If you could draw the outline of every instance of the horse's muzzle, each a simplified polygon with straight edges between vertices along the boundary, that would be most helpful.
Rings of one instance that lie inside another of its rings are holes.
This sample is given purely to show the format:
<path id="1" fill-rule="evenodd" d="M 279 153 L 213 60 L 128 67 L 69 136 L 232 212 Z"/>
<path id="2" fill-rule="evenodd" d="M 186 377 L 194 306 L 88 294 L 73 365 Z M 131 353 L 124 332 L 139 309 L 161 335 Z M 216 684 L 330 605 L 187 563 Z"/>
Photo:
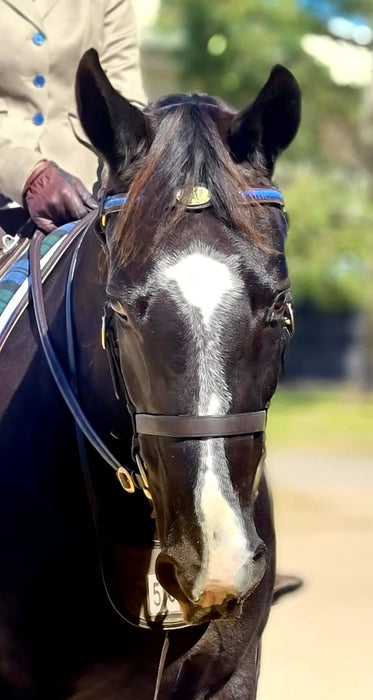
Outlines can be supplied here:
<path id="1" fill-rule="evenodd" d="M 193 587 L 199 571 L 190 574 L 186 577 L 183 566 L 171 555 L 163 552 L 158 556 L 156 564 L 156 575 L 162 586 L 174 597 L 179 601 L 183 614 L 184 619 L 188 622 L 195 623 L 232 615 L 237 611 L 237 605 L 252 592 L 260 582 L 264 574 L 266 566 L 266 546 L 261 542 L 256 548 L 240 571 L 235 582 L 222 580 L 207 581 L 201 594 L 197 597 L 193 593 Z"/>

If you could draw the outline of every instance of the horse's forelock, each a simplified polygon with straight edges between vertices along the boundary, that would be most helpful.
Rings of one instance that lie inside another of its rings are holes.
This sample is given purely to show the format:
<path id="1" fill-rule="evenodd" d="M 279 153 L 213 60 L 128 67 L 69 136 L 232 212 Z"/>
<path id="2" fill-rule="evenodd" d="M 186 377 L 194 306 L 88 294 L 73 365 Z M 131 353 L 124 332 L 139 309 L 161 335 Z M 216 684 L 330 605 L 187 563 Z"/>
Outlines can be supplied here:
<path id="1" fill-rule="evenodd" d="M 214 213 L 217 219 L 231 228 L 242 231 L 255 243 L 261 244 L 261 234 L 255 229 L 250 214 L 253 208 L 240 198 L 239 192 L 251 185 L 263 185 L 267 182 L 263 174 L 261 183 L 249 167 L 245 169 L 235 164 L 224 141 L 224 134 L 229 126 L 229 112 L 222 109 L 216 100 L 209 102 L 192 98 L 182 101 L 176 99 L 186 96 L 175 96 L 175 103 L 156 103 L 149 117 L 153 124 L 155 136 L 148 154 L 141 162 L 130 186 L 126 205 L 118 220 L 113 237 L 112 251 L 114 265 L 121 265 L 138 256 L 145 258 L 149 256 L 157 245 L 161 243 L 169 231 L 188 214 L 184 206 L 176 201 L 176 192 L 182 188 L 190 188 L 201 183 L 209 189 Z"/>

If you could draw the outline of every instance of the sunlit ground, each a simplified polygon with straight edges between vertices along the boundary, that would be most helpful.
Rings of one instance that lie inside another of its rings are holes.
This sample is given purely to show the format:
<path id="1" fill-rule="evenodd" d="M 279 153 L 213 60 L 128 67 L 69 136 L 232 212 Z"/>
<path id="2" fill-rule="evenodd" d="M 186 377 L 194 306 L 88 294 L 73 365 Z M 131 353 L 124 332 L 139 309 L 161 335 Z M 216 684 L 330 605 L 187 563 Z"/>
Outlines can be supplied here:
<path id="1" fill-rule="evenodd" d="M 268 432 L 268 471 L 273 490 L 278 549 L 278 571 L 299 574 L 306 581 L 302 590 L 284 599 L 273 609 L 264 636 L 262 669 L 258 700 L 358 700 L 371 697 L 373 685 L 372 647 L 373 611 L 373 514 L 373 397 L 364 396 L 353 390 L 324 390 L 309 386 L 295 391 L 280 390 L 270 409 Z"/>

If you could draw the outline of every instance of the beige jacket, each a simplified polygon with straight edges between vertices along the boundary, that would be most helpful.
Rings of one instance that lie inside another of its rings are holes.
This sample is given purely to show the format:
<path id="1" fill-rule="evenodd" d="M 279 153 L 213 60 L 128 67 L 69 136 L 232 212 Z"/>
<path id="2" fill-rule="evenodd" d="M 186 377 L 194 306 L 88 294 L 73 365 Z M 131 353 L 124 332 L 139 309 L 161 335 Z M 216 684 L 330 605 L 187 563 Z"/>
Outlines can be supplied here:
<path id="1" fill-rule="evenodd" d="M 103 68 L 116 89 L 130 99 L 145 101 L 140 73 L 136 31 L 133 10 L 130 0 L 13 0 L 0 0 L 0 192 L 20 203 L 26 178 L 33 165 L 43 158 L 54 160 L 59 166 L 80 178 L 90 190 L 96 178 L 97 158 L 87 145 L 87 139 L 78 121 L 74 92 L 75 75 L 78 63 L 85 50 L 92 47 L 97 48 Z"/>

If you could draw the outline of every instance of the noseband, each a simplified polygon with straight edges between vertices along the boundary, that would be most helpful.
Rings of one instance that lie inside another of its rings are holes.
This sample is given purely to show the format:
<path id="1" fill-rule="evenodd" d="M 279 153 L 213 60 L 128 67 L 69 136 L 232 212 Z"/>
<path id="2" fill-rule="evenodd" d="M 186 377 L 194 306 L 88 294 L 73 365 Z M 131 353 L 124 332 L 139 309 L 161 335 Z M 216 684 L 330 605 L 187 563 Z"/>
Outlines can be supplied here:
<path id="1" fill-rule="evenodd" d="M 35 314 L 41 343 L 49 366 L 62 395 L 76 423 L 82 432 L 105 461 L 116 471 L 119 481 L 126 491 L 132 493 L 137 488 L 141 488 L 147 497 L 151 499 L 146 471 L 140 452 L 138 435 L 146 435 L 179 439 L 187 439 L 220 438 L 265 433 L 267 408 L 253 412 L 215 416 L 173 415 L 156 415 L 137 412 L 130 399 L 121 369 L 119 351 L 112 311 L 106 302 L 102 322 L 102 346 L 106 350 L 115 393 L 118 399 L 124 399 L 132 421 L 133 439 L 132 457 L 138 468 L 138 473 L 133 472 L 118 462 L 91 426 L 80 406 L 75 393 L 61 366 L 50 341 L 48 324 L 46 319 L 40 274 L 39 255 L 43 234 L 36 232 L 30 252 L 30 263 Z M 118 194 L 104 198 L 94 219 L 91 214 L 75 226 L 84 236 L 92 222 L 102 241 L 106 243 L 105 232 L 109 216 L 120 212 L 127 200 L 127 194 Z M 80 245 L 75 250 L 72 259 L 66 287 L 66 296 L 69 301 L 66 306 L 69 354 L 71 375 L 75 375 L 75 359 L 70 329 L 72 328 L 71 287 Z M 283 209 L 284 205 L 281 193 L 274 189 L 249 189 L 241 193 L 244 198 L 255 203 L 274 205 Z M 209 206 L 208 191 L 203 186 L 197 196 L 194 187 L 190 200 L 183 202 L 187 209 L 197 209 Z M 285 318 L 285 325 L 291 335 L 293 329 Z M 289 318 L 291 309 L 289 305 Z"/>

